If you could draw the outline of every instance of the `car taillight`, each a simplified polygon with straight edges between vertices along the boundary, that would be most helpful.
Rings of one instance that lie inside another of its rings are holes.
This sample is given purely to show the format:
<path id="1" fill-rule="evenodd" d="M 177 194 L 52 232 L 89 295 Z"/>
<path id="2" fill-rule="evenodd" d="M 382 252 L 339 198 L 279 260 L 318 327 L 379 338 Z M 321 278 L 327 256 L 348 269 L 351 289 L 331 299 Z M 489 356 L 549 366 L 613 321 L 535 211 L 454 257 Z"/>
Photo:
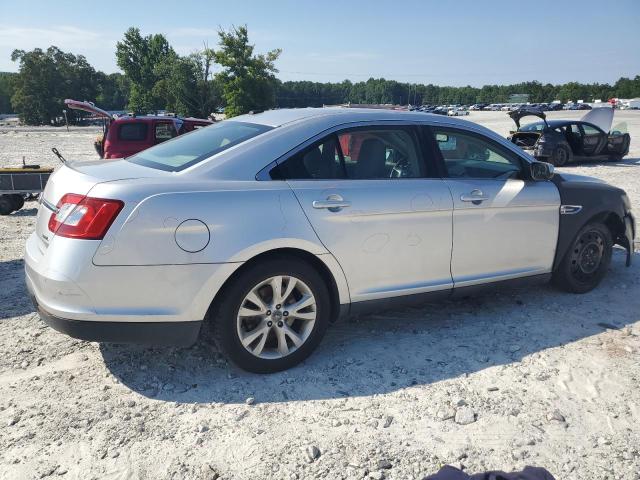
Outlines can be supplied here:
<path id="1" fill-rule="evenodd" d="M 125 204 L 119 200 L 93 198 L 76 194 L 65 194 L 57 204 L 57 211 L 52 214 L 49 220 L 48 229 L 56 235 L 70 238 L 99 240 L 103 238 L 112 223 Z"/>

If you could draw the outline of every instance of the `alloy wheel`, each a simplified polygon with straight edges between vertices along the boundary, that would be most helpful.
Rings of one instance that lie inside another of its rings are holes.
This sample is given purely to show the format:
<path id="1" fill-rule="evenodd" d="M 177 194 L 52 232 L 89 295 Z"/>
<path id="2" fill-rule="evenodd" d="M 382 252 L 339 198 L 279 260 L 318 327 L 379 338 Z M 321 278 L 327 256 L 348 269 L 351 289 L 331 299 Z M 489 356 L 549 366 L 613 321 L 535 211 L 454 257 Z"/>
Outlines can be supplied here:
<path id="1" fill-rule="evenodd" d="M 254 286 L 246 295 L 240 305 L 237 315 L 237 333 L 241 343 L 248 352 L 257 357 L 265 359 L 276 359 L 285 357 L 300 348 L 308 339 L 314 328 L 317 312 L 316 299 L 310 288 L 301 280 L 293 276 L 279 275 L 268 278 Z"/>

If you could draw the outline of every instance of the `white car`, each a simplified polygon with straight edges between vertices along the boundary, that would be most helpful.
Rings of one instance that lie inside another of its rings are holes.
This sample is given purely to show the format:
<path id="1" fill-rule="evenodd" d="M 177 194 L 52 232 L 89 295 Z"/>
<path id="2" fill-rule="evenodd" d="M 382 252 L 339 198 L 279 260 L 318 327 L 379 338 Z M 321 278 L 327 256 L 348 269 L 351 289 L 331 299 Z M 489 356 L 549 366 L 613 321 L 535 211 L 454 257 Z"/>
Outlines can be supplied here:
<path id="1" fill-rule="evenodd" d="M 566 290 L 583 293 L 595 287 L 607 272 L 614 242 L 632 250 L 634 230 L 629 201 L 623 191 L 594 181 L 553 175 L 553 166 L 535 160 L 511 142 L 472 122 L 413 111 L 330 109 L 285 109 L 238 117 L 187 133 L 124 159 L 65 163 L 50 178 L 40 201 L 35 232 L 26 240 L 25 281 L 42 319 L 52 327 L 71 336 L 94 341 L 190 345 L 205 327 L 229 358 L 244 369 L 269 373 L 291 367 L 311 354 L 332 322 L 344 315 L 456 294 L 513 281 L 553 281 Z"/>
<path id="2" fill-rule="evenodd" d="M 466 110 L 458 107 L 453 107 L 448 110 L 447 115 L 450 116 L 468 116 L 469 114 L 470 113 Z"/>

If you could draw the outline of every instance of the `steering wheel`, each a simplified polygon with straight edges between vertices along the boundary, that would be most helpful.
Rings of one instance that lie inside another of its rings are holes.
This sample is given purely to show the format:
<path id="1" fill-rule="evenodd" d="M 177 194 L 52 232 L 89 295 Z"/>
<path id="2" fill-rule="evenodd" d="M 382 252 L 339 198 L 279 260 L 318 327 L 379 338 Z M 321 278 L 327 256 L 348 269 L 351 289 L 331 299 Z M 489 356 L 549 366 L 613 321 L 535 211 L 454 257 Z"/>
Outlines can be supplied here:
<path id="1" fill-rule="evenodd" d="M 402 178 L 404 173 L 408 170 L 409 165 L 407 159 L 399 159 L 393 166 L 389 174 L 389 178 Z"/>

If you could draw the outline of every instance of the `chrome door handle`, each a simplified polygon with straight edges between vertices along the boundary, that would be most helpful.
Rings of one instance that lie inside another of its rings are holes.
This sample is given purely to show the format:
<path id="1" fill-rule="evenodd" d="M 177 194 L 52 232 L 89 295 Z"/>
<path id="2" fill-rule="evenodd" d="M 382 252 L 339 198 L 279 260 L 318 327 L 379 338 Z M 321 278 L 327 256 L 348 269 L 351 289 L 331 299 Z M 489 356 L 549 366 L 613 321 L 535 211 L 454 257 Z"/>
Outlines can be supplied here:
<path id="1" fill-rule="evenodd" d="M 312 202 L 313 208 L 318 209 L 327 209 L 330 211 L 335 212 L 339 211 L 343 208 L 350 207 L 352 203 L 344 200 L 340 195 L 329 195 L 326 200 L 321 200 L 323 201 L 316 200 Z"/>
<path id="2" fill-rule="evenodd" d="M 481 190 L 474 189 L 470 194 L 464 194 L 460 196 L 460 200 L 464 202 L 471 202 L 475 204 L 478 204 L 484 201 L 489 199 L 489 197 L 483 194 Z"/>

